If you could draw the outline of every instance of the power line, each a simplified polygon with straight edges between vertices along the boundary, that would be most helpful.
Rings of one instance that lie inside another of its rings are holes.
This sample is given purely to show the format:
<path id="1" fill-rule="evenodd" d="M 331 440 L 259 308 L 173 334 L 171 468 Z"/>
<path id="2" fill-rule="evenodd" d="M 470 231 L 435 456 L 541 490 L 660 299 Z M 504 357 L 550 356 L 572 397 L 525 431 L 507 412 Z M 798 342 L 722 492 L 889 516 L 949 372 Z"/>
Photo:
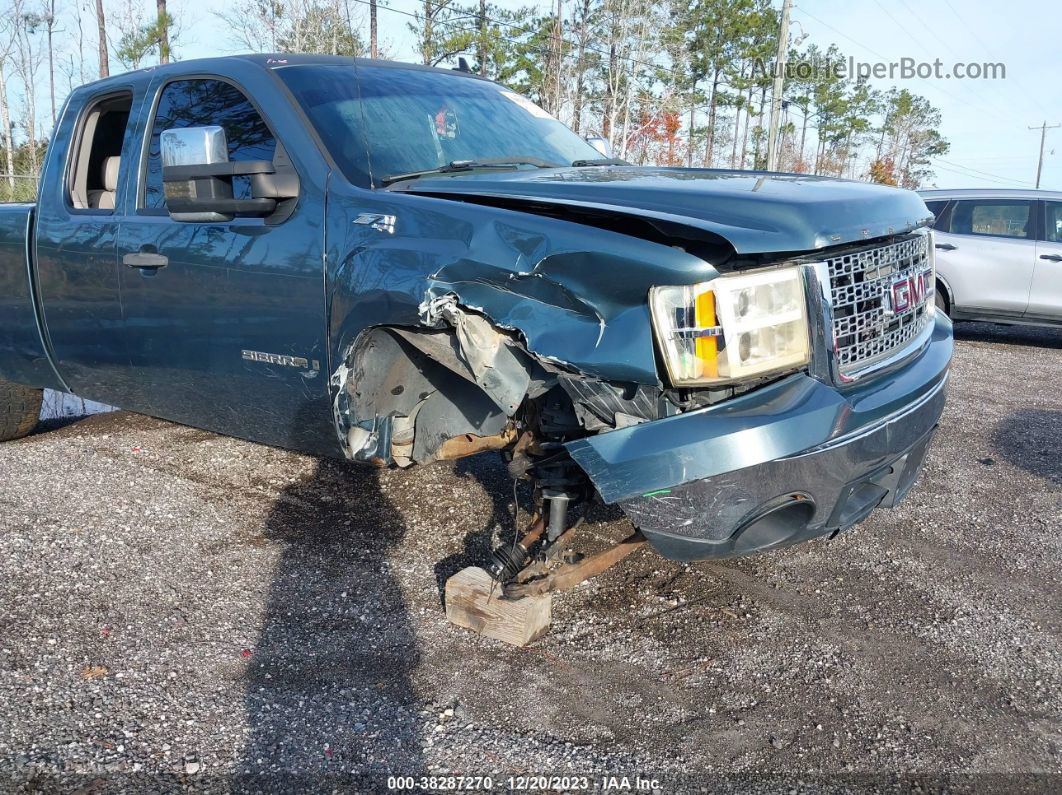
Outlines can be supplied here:
<path id="1" fill-rule="evenodd" d="M 961 176 L 968 177 L 974 177 L 983 181 L 987 181 L 1004 186 L 1013 186 L 1017 183 L 1031 186 L 1031 183 L 1018 180 L 1011 179 L 997 175 L 990 176 L 983 172 L 977 172 L 962 166 L 955 168 L 944 165 L 942 165 L 939 159 L 935 159 L 932 164 L 934 169 L 940 169 Z M 954 166 L 958 164 L 951 164 Z"/>
<path id="2" fill-rule="evenodd" d="M 994 58 L 993 50 L 977 33 L 969 23 L 966 18 L 958 12 L 949 0 L 944 0 L 945 4 L 955 18 L 962 24 L 975 40 L 984 50 L 990 58 Z M 1037 106 L 1042 113 L 1048 113 L 1036 97 L 1034 92 L 1020 94 L 1024 99 Z"/>
<path id="3" fill-rule="evenodd" d="M 841 31 L 837 29 L 800 7 L 795 7 L 796 10 L 814 20 L 843 38 L 877 56 L 885 61 L 889 60 L 884 55 L 874 50 L 867 45 L 857 41 Z"/>
<path id="4" fill-rule="evenodd" d="M 934 27 L 928 24 L 912 6 L 908 5 L 907 0 L 898 0 L 901 4 L 921 25 L 920 30 L 926 33 L 939 45 L 947 50 L 953 58 L 956 65 L 964 62 L 962 57 L 935 31 Z M 997 86 L 991 80 L 985 79 L 987 89 L 997 91 L 997 98 L 1009 104 L 1010 98 L 1002 94 Z M 968 83 L 961 81 L 960 86 L 965 87 Z M 881 7 L 880 1 L 874 1 Z M 887 12 L 886 8 L 881 8 Z"/>
<path id="5" fill-rule="evenodd" d="M 939 162 L 947 163 L 957 168 L 960 168 L 977 174 L 983 176 L 1001 180 L 1011 183 L 1019 183 L 1027 185 L 1033 185 L 1028 181 L 1015 179 L 969 167 L 963 164 L 941 158 L 934 158 Z"/>
<path id="6" fill-rule="evenodd" d="M 890 59 L 863 43 L 856 40 L 802 8 L 796 8 L 802 13 L 830 30 L 861 48 L 880 58 L 884 62 L 889 62 Z M 927 78 L 916 77 L 929 87 L 952 98 L 961 103 L 969 105 L 975 104 L 950 92 L 935 83 L 929 82 Z M 999 109 L 994 110 L 982 105 L 980 110 L 996 114 L 1000 113 Z"/>
<path id="7" fill-rule="evenodd" d="M 938 163 L 933 163 L 932 165 L 934 169 L 941 170 L 957 175 L 967 177 L 977 176 L 966 172 L 949 168 Z M 983 177 L 977 177 L 981 180 L 1004 186 L 1014 184 L 1010 182 Z"/>

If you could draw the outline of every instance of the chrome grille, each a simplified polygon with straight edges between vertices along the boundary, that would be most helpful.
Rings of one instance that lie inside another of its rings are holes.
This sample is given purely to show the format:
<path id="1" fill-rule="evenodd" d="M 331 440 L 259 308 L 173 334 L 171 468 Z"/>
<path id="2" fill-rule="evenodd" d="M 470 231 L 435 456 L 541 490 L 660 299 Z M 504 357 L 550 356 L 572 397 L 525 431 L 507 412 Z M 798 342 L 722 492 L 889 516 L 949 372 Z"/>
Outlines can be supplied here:
<path id="1" fill-rule="evenodd" d="M 835 356 L 842 375 L 863 368 L 896 352 L 913 341 L 928 326 L 934 294 L 934 284 L 928 234 L 916 234 L 887 244 L 857 249 L 838 254 L 825 260 L 829 272 Z"/>

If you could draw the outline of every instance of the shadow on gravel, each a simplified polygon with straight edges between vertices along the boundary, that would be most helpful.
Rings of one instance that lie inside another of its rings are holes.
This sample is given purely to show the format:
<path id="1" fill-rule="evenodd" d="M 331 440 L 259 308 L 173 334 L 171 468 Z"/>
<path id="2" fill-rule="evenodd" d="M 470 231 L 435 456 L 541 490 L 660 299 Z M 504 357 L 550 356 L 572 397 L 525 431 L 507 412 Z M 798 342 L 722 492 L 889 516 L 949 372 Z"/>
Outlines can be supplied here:
<path id="1" fill-rule="evenodd" d="M 954 327 L 954 336 L 956 340 L 1062 349 L 1062 328 L 1056 328 L 957 321 Z"/>
<path id="2" fill-rule="evenodd" d="M 1021 410 L 1009 414 L 993 431 L 993 445 L 1009 463 L 1046 479 L 1057 485 L 1062 485 L 1062 412 L 1037 410 Z"/>
<path id="3" fill-rule="evenodd" d="M 383 493 L 376 469 L 321 459 L 313 476 L 287 489 L 277 500 L 263 532 L 267 540 L 285 547 L 276 566 L 259 639 L 246 673 L 246 705 L 249 734 L 233 788 L 246 791 L 321 790 L 328 786 L 368 791 L 383 788 L 388 774 L 415 775 L 423 770 L 417 727 L 417 705 L 410 674 L 417 663 L 416 637 L 399 585 L 387 556 L 407 532 L 399 512 Z"/>

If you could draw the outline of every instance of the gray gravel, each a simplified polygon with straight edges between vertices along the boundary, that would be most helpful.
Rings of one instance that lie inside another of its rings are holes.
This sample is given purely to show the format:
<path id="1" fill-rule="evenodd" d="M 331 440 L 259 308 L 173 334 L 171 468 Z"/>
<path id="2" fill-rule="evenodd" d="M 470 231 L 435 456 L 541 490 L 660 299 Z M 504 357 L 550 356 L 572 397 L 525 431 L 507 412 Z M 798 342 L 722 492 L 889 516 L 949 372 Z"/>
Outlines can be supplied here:
<path id="1" fill-rule="evenodd" d="M 0 787 L 316 789 L 329 783 L 365 791 L 386 789 L 388 773 L 410 775 L 606 774 L 660 778 L 660 790 L 904 786 L 904 774 L 929 775 L 928 788 L 1058 790 L 1062 776 L 1062 331 L 961 325 L 948 410 L 922 479 L 905 503 L 836 538 L 736 562 L 680 566 L 644 551 L 587 586 L 555 600 L 552 632 L 528 649 L 515 649 L 446 624 L 438 586 L 452 571 L 484 559 L 493 532 L 508 531 L 511 483 L 496 455 L 409 471 L 381 472 L 305 457 L 123 412 L 64 422 L 0 449 Z M 584 528 L 587 548 L 621 538 L 631 529 L 616 513 L 602 512 Z"/>

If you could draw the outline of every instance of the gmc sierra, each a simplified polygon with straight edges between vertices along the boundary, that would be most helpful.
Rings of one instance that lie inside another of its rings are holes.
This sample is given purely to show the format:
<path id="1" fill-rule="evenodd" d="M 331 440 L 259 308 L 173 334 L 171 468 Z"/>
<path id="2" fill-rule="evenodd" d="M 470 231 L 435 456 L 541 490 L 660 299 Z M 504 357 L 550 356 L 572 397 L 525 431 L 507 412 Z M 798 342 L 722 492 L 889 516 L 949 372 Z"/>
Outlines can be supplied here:
<path id="1" fill-rule="evenodd" d="M 739 556 L 842 530 L 902 498 L 916 478 L 942 410 L 952 348 L 950 321 L 935 309 L 931 214 L 916 193 L 861 183 L 790 174 L 631 166 L 608 156 L 602 141 L 585 141 L 523 96 L 468 73 L 338 57 L 261 55 L 183 62 L 117 76 L 76 89 L 66 103 L 47 152 L 37 203 L 0 208 L 0 440 L 24 435 L 35 426 L 43 387 L 56 389 L 192 426 L 304 452 L 400 468 L 492 450 L 503 451 L 515 476 L 533 480 L 546 545 L 568 530 L 592 498 L 619 505 L 660 554 L 682 560 Z M 504 559 L 494 572 L 508 579 L 522 561 Z"/>

